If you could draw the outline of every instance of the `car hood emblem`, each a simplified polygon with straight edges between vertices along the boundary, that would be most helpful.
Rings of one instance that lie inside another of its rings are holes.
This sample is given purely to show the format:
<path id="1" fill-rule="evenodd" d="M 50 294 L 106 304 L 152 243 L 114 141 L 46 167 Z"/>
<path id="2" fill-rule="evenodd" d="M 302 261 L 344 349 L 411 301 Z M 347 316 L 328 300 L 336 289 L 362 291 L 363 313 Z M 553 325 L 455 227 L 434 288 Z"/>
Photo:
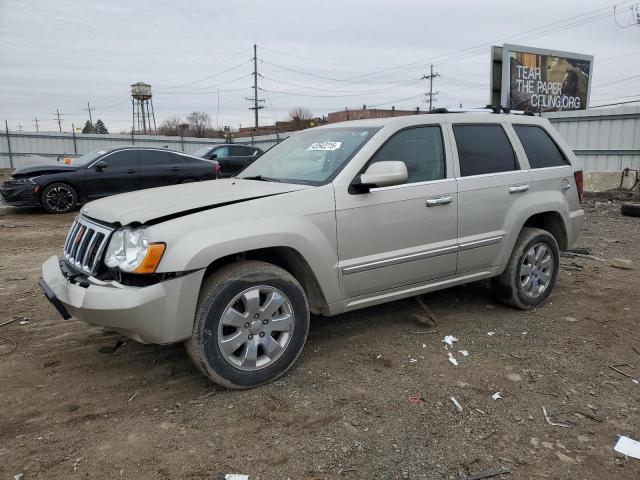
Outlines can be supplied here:
<path id="1" fill-rule="evenodd" d="M 85 207 L 83 207 L 80 211 L 80 213 L 84 214 L 88 213 L 89 209 L 86 205 Z"/>

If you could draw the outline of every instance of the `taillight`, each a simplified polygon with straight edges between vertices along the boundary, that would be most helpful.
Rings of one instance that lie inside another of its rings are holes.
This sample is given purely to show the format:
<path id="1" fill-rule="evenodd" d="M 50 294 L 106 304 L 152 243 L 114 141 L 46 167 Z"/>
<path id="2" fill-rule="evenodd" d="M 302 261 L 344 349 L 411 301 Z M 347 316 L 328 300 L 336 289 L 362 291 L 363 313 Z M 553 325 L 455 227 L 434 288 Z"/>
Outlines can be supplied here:
<path id="1" fill-rule="evenodd" d="M 579 202 L 582 202 L 583 190 L 583 171 L 574 171 L 574 178 L 576 185 L 577 190 L 579 199 Z"/>
<path id="2" fill-rule="evenodd" d="M 217 162 L 215 166 L 216 176 L 219 177 L 220 175 L 221 170 L 220 168 L 220 164 L 218 163 Z"/>

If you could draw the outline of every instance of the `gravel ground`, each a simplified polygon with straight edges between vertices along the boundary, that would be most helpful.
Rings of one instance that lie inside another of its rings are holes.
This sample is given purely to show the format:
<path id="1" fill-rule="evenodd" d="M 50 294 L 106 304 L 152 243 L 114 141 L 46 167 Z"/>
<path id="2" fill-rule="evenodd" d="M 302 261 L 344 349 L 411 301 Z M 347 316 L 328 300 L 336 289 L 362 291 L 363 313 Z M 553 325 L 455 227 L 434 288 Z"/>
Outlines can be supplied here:
<path id="1" fill-rule="evenodd" d="M 17 316 L 25 318 L 0 328 L 0 478 L 85 479 L 118 478 L 171 479 L 223 479 L 225 473 L 245 473 L 256 479 L 449 479 L 493 469 L 507 469 L 512 473 L 496 478 L 609 479 L 640 479 L 640 460 L 618 456 L 612 449 L 618 434 L 640 439 L 640 386 L 631 380 L 640 378 L 640 334 L 639 313 L 640 218 L 621 217 L 617 196 L 612 203 L 603 195 L 586 200 L 587 221 L 578 245 L 606 261 L 563 257 L 559 282 L 547 305 L 535 311 L 521 312 L 502 306 L 492 298 L 486 281 L 422 296 L 438 320 L 433 327 L 417 319 L 423 311 L 415 299 L 400 301 L 332 318 L 314 318 L 306 347 L 295 367 L 281 381 L 250 391 L 229 391 L 208 383 L 192 366 L 181 346 L 143 346 L 127 339 L 114 351 L 119 337 L 75 320 L 62 321 L 35 285 L 42 261 L 59 252 L 73 215 L 49 216 L 37 210 L 0 209 L 0 324 Z M 614 257 L 633 261 L 631 271 L 610 266 Z M 442 339 L 451 334 L 459 340 L 447 351 Z M 545 407 L 551 421 L 565 426 L 547 424 L 541 408 Z M 448 362 L 448 351 L 459 361 L 457 367 Z M 463 407 L 458 413 L 451 396 Z"/>

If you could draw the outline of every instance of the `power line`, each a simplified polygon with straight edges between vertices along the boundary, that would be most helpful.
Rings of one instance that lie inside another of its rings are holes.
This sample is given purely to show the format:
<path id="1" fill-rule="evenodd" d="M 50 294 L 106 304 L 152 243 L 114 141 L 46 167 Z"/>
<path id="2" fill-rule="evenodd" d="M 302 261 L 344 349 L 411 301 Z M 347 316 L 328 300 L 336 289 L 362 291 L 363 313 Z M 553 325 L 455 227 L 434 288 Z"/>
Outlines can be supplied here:
<path id="1" fill-rule="evenodd" d="M 640 74 L 638 74 L 632 76 L 616 80 L 608 83 L 602 84 L 595 86 L 595 88 L 599 88 L 603 87 L 608 86 L 626 81 L 636 78 L 640 78 Z"/>
<path id="2" fill-rule="evenodd" d="M 241 67 L 245 65 L 249 61 L 246 60 L 230 68 L 209 76 L 204 77 L 197 80 L 177 85 L 162 88 L 163 90 L 167 90 L 184 87 L 185 86 L 191 85 L 205 81 Z"/>

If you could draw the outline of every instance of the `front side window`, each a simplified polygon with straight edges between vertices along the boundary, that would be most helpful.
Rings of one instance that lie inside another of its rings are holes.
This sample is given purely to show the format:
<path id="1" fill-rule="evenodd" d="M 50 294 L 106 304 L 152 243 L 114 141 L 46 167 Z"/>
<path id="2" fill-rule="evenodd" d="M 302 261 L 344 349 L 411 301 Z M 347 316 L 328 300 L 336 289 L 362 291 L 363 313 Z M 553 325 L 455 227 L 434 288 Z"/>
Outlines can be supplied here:
<path id="1" fill-rule="evenodd" d="M 454 125 L 453 129 L 457 146 L 461 177 L 518 170 L 515 153 L 503 127 L 498 125 L 475 124 L 477 125 Z"/>
<path id="2" fill-rule="evenodd" d="M 229 149 L 230 148 L 226 146 L 222 146 L 215 149 L 212 153 L 216 154 L 216 158 L 225 158 L 230 156 Z"/>
<path id="3" fill-rule="evenodd" d="M 543 128 L 533 125 L 514 125 L 514 128 L 524 149 L 529 161 L 530 167 L 534 169 L 568 165 L 567 160 L 550 136 Z"/>
<path id="4" fill-rule="evenodd" d="M 138 162 L 138 158 L 139 150 L 123 150 L 121 151 L 115 152 L 105 157 L 104 160 L 108 166 L 113 167 L 133 167 L 137 166 Z"/>
<path id="5" fill-rule="evenodd" d="M 441 130 L 439 126 L 426 126 L 407 129 L 396 134 L 375 154 L 370 163 L 382 161 L 403 161 L 407 167 L 408 175 L 407 183 L 414 183 L 441 179 L 445 178 L 445 157 Z"/>
<path id="6" fill-rule="evenodd" d="M 379 128 L 336 127 L 338 128 L 322 128 L 306 130 L 295 134 L 274 146 L 258 158 L 239 175 L 240 178 L 255 177 L 293 183 L 300 183 L 314 185 L 320 185 L 331 180 L 362 146 L 377 132 Z"/>

